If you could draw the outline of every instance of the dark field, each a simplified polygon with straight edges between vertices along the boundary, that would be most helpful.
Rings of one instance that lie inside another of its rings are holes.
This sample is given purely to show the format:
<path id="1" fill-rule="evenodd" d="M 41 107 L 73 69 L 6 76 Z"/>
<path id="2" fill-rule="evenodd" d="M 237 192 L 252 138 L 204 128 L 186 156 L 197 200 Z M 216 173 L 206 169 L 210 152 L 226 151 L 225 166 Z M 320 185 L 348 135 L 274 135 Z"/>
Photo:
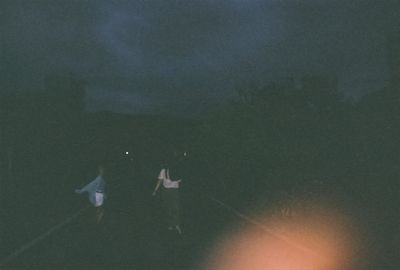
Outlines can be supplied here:
<path id="1" fill-rule="evenodd" d="M 105 210 L 105 216 L 99 225 L 95 225 L 93 208 L 90 206 L 82 211 L 79 215 L 44 239 L 36 243 L 3 266 L 2 269 L 170 269 L 195 269 L 221 234 L 231 231 L 233 225 L 241 221 L 231 211 L 212 201 L 212 192 L 198 184 L 203 181 L 195 175 L 181 189 L 183 236 L 166 230 L 160 197 L 152 197 L 151 193 L 156 173 L 150 173 L 150 170 L 132 170 L 133 164 L 125 163 L 124 167 L 116 167 L 108 174 L 109 196 Z M 44 193 L 40 196 L 32 196 L 32 192 L 25 195 L 26 200 L 11 200 L 15 204 L 3 209 L 3 217 L 4 223 L 2 239 L 2 259 L 19 247 L 52 228 L 88 205 L 86 196 L 74 194 L 73 187 L 66 187 L 57 194 Z M 357 211 L 354 216 L 363 216 L 364 228 L 368 228 L 369 239 L 365 244 L 374 251 L 367 269 L 373 269 L 378 265 L 386 265 L 388 270 L 396 259 L 396 253 L 389 253 L 398 240 L 398 236 L 387 234 L 397 230 L 395 210 L 391 212 L 379 213 L 379 210 L 387 208 L 383 197 L 379 206 L 364 208 L 378 202 L 359 204 L 358 208 L 353 206 L 351 211 Z M 256 207 L 257 196 L 252 196 L 242 201 L 234 200 L 238 208 Z M 271 199 L 267 197 L 263 199 L 266 206 L 277 202 L 272 194 Z M 346 200 L 344 192 L 341 197 Z"/>
<path id="2" fill-rule="evenodd" d="M 151 196 L 155 175 L 131 174 L 124 167 L 124 171 L 109 176 L 109 198 L 106 205 L 104 218 L 99 225 L 95 225 L 93 207 L 89 207 L 67 224 L 30 248 L 8 263 L 1 269 L 111 269 L 192 269 L 211 246 L 215 237 L 234 217 L 219 206 L 211 201 L 207 195 L 192 191 L 187 187 L 183 187 L 181 196 L 183 212 L 183 235 L 168 231 L 164 223 L 162 207 L 159 195 L 155 197 Z M 43 193 L 42 196 L 26 197 L 31 203 L 15 202 L 3 216 L 6 223 L 3 232 L 2 258 L 23 245 L 69 217 L 88 204 L 86 196 L 74 194 L 72 188 L 63 191 L 56 197 L 52 194 Z"/>

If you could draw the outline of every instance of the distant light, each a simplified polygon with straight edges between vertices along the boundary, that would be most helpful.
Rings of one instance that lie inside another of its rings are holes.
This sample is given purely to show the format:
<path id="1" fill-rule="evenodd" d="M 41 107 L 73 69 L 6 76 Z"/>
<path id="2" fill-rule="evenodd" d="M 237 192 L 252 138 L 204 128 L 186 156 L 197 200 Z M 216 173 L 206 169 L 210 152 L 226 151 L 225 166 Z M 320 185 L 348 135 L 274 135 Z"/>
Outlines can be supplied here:
<path id="1" fill-rule="evenodd" d="M 125 154 L 128 155 L 129 153 L 130 152 L 126 151 Z"/>
<path id="2" fill-rule="evenodd" d="M 184 156 L 186 157 L 187 156 L 187 152 L 184 152 Z"/>

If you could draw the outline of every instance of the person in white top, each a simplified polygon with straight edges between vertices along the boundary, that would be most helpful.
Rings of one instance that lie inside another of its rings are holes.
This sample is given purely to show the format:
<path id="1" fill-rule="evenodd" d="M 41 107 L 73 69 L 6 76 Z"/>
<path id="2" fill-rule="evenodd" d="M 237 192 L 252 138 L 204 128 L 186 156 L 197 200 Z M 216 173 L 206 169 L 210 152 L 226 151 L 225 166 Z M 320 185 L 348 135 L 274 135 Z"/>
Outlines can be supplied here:
<path id="1" fill-rule="evenodd" d="M 175 178 L 170 175 L 177 167 L 171 167 L 167 166 L 160 171 L 160 172 L 156 186 L 153 192 L 154 197 L 161 186 L 161 193 L 163 205 L 165 207 L 168 226 L 168 229 L 177 231 L 180 235 L 182 232 L 180 226 L 180 210 L 179 191 L 179 187 L 182 180 L 178 176 Z"/>
<path id="2" fill-rule="evenodd" d="M 101 220 L 104 214 L 104 210 L 103 206 L 106 198 L 105 188 L 104 171 L 104 167 L 100 166 L 98 168 L 98 176 L 92 181 L 91 182 L 80 189 L 76 189 L 75 192 L 79 194 L 81 194 L 87 192 L 90 203 L 95 207 L 96 211 L 96 219 L 97 225 Z"/>

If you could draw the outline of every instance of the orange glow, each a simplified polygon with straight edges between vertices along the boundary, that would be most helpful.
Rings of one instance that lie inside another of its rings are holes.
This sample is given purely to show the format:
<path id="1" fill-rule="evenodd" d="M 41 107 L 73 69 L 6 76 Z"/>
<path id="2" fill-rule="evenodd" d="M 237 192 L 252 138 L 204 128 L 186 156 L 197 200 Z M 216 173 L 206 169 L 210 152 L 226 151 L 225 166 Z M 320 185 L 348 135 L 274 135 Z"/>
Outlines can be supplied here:
<path id="1" fill-rule="evenodd" d="M 309 213 L 305 212 L 289 217 L 278 217 L 270 215 L 258 216 L 258 220 L 263 220 L 262 226 L 248 224 L 228 235 L 217 245 L 207 262 L 205 269 L 218 270 L 226 269 L 233 270 L 335 270 L 350 269 L 355 260 L 356 254 L 356 244 L 350 222 L 342 215 L 333 211 L 325 213 L 323 211 Z"/>

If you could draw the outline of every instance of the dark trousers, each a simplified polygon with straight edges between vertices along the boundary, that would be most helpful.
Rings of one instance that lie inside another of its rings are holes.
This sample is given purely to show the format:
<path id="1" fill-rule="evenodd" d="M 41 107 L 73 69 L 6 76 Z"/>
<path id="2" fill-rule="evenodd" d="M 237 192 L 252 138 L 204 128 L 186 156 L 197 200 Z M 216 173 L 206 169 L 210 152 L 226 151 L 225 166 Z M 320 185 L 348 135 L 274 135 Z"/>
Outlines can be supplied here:
<path id="1" fill-rule="evenodd" d="M 163 188 L 162 193 L 162 199 L 165 209 L 166 217 L 168 226 L 171 227 L 179 226 L 180 224 L 180 210 L 179 193 L 179 189 L 175 188 Z"/>

